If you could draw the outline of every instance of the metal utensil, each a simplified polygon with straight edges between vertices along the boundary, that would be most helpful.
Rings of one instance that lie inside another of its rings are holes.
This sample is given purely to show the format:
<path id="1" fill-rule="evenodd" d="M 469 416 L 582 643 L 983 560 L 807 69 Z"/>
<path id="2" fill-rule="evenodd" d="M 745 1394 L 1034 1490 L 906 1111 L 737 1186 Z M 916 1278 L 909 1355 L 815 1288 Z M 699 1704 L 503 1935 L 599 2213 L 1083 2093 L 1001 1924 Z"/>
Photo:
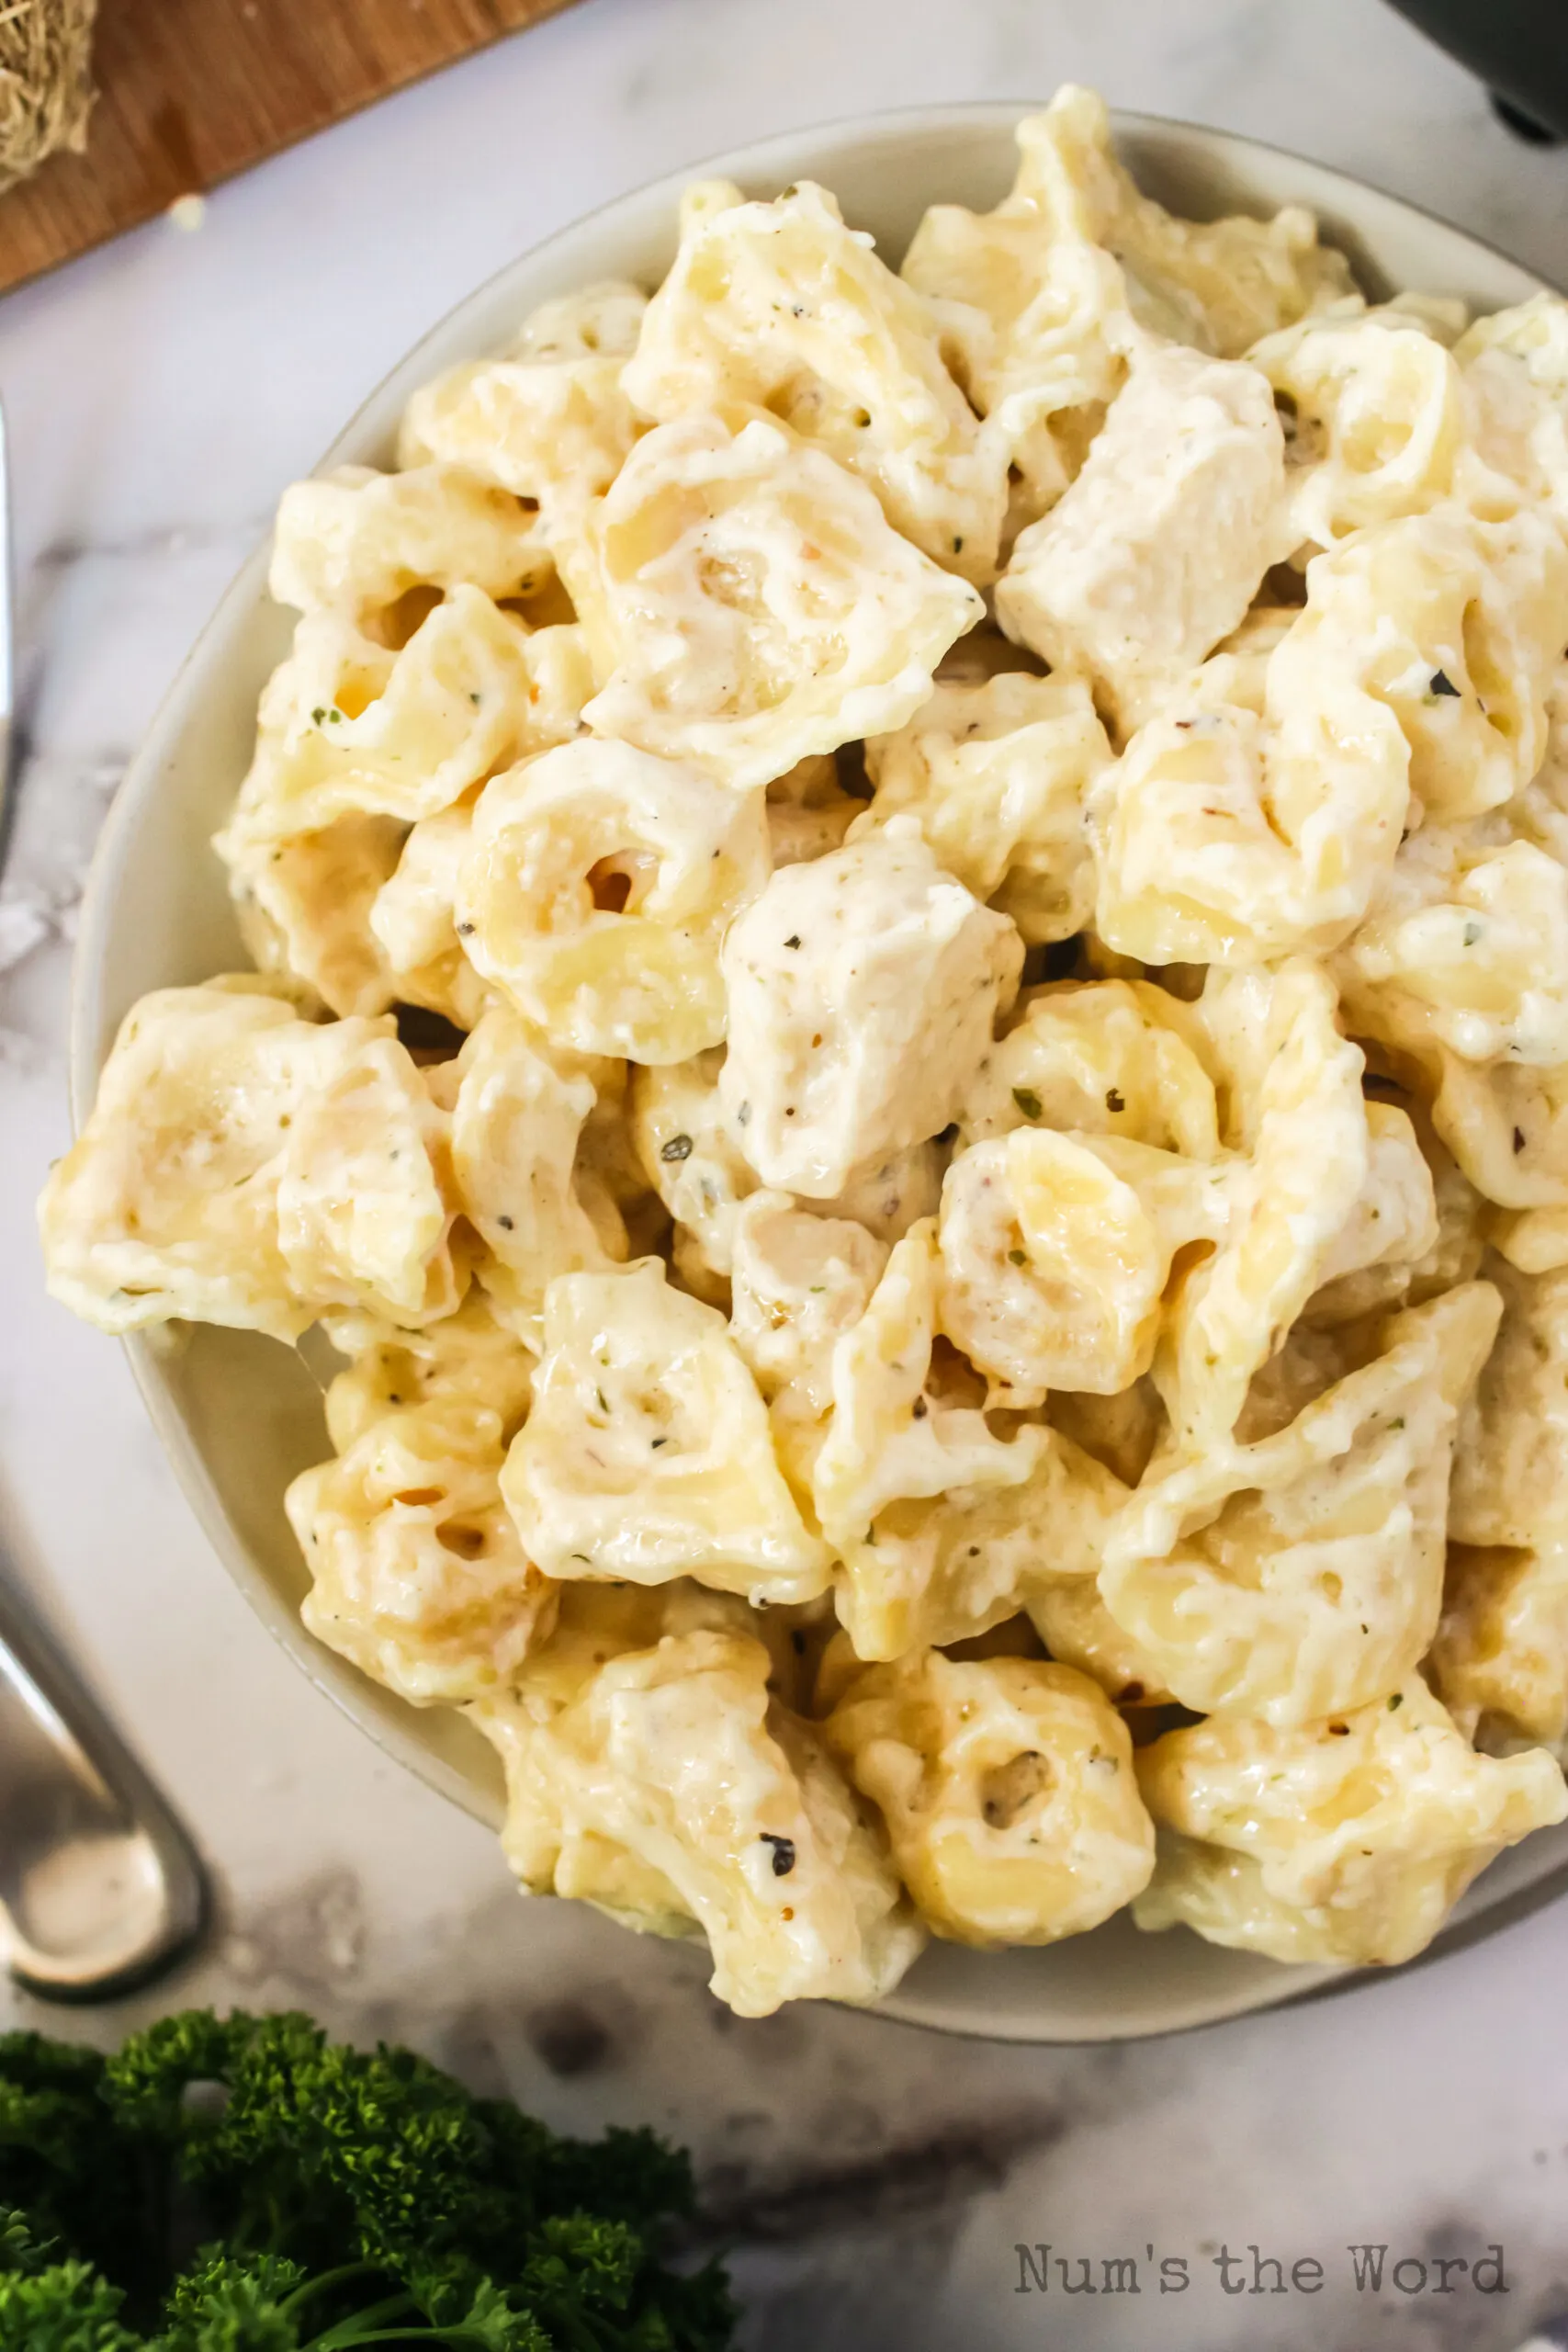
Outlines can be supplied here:
<path id="1" fill-rule="evenodd" d="M 28 1990 L 49 1998 L 86 2001 L 119 1992 L 161 1972 L 186 1950 L 202 1927 L 207 1906 L 204 1873 L 185 1831 L 23 1599 L 6 1558 L 0 1554 L 0 1928 L 7 1932 L 12 1973 Z"/>
<path id="2" fill-rule="evenodd" d="M 0 1934 L 16 1977 L 37 1995 L 91 2001 L 156 1974 L 189 1945 L 206 1917 L 206 1890 L 201 1868 L 183 1829 L 23 1599 L 10 1563 L 0 1551 Z M 14 796 L 8 792 L 14 729 L 12 550 L 4 413 L 0 410 L 0 866 L 4 862 Z"/>

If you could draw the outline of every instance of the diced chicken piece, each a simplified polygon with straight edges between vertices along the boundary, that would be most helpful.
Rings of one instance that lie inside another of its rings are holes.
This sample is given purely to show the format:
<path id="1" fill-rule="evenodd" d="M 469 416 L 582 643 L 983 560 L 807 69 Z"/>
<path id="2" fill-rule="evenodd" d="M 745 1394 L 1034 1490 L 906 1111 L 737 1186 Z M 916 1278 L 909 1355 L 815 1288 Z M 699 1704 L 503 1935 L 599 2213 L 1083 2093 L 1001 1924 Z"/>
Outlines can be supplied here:
<path id="1" fill-rule="evenodd" d="M 731 928 L 722 956 L 729 1006 L 729 1051 L 720 1082 L 726 1109 L 747 1157 L 767 1184 L 815 1200 L 838 1195 L 857 1166 L 936 1135 L 952 1120 L 976 1064 L 991 1045 L 996 1016 L 1011 1005 L 1021 967 L 1022 944 L 1014 923 L 985 907 L 938 865 L 912 820 L 894 820 L 880 832 L 809 864 L 784 868 Z"/>
<path id="2" fill-rule="evenodd" d="M 1283 436 L 1268 379 L 1252 367 L 1172 345 L 1143 356 L 1113 405 L 1079 476 L 1050 513 L 1021 536 L 997 592 L 997 613 L 1006 631 L 1059 669 L 1088 670 L 1108 686 L 1119 705 L 1136 705 L 1140 687 L 1197 663 L 1242 620 L 1268 568 L 1289 551 Z"/>

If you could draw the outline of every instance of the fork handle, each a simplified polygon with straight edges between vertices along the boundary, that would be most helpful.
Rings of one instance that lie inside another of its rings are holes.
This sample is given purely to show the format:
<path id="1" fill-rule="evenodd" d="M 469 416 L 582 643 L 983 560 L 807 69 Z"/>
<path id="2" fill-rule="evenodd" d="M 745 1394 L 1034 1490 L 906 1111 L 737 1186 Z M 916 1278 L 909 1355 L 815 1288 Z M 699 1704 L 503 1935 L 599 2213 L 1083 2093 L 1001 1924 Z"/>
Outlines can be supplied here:
<path id="1" fill-rule="evenodd" d="M 87 2002 L 129 1989 L 171 1965 L 199 1932 L 208 1906 L 203 1871 L 186 1832 L 25 1600 L 8 1562 L 0 1553 L 0 1917 L 14 1976 L 41 1997 Z"/>

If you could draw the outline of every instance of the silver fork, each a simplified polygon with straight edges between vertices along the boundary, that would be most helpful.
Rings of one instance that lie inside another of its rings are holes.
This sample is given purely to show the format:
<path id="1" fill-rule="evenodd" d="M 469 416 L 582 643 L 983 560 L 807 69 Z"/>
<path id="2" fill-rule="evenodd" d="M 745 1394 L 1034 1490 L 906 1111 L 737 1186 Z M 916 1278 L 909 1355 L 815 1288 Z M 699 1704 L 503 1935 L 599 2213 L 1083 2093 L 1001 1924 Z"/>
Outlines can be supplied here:
<path id="1" fill-rule="evenodd" d="M 17 1980 L 45 1997 L 92 2001 L 149 1979 L 179 1956 L 200 1930 L 208 1906 L 202 1869 L 183 1829 L 54 1641 L 26 1603 L 12 1562 L 0 1549 L 0 1934 Z M 14 734 L 12 548 L 4 414 L 0 409 L 0 869 L 14 813 L 11 772 Z"/>

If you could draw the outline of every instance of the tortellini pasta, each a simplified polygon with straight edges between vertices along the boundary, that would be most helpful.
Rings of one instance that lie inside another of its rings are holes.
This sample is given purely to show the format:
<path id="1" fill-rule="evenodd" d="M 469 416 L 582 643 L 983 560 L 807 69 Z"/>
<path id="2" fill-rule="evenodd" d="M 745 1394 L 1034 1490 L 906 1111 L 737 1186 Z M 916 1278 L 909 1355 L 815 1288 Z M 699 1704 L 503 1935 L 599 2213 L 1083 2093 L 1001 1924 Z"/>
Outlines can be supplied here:
<path id="1" fill-rule="evenodd" d="M 1027 992 L 1014 1023 L 980 1059 L 957 1113 L 960 1142 L 982 1142 L 1035 1121 L 1058 1129 L 1122 1137 L 1196 1160 L 1213 1159 L 1220 1151 L 1216 1084 L 1206 1060 L 1212 1052 L 1200 1024 L 1181 1001 L 1150 982 L 1111 979 L 1095 982 L 1058 982 Z"/>
<path id="2" fill-rule="evenodd" d="M 400 437 L 399 465 L 412 470 L 433 464 L 462 469 L 538 510 L 547 544 L 575 578 L 564 526 L 580 521 L 582 500 L 609 487 L 637 436 L 637 420 L 620 383 L 625 358 L 634 346 L 647 300 L 638 288 L 614 281 L 545 305 L 524 325 L 512 349 L 496 360 L 465 363 L 417 391 L 405 414 Z"/>
<path id="3" fill-rule="evenodd" d="M 1350 311 L 1310 318 L 1256 345 L 1250 357 L 1269 379 L 1291 424 L 1292 521 L 1297 540 L 1325 548 L 1355 529 L 1429 510 L 1453 491 L 1466 443 L 1466 416 L 1461 370 L 1428 323 L 1399 309 Z"/>
<path id="4" fill-rule="evenodd" d="M 1352 534 L 1307 567 L 1307 604 L 1266 660 L 1259 708 L 1228 699 L 1233 681 L 1223 661 L 1212 689 L 1204 670 L 1136 735 L 1095 795 L 1099 929 L 1116 949 L 1154 961 L 1252 962 L 1302 948 L 1321 954 L 1339 944 L 1366 913 L 1415 814 L 1458 821 L 1500 805 L 1532 776 L 1547 748 L 1547 690 L 1568 624 L 1568 549 L 1533 514 L 1488 524 L 1448 506 Z"/>
<path id="5" fill-rule="evenodd" d="M 1368 303 L 1303 209 L 1185 222 L 1133 185 L 1098 97 L 1071 86 L 1020 126 L 1017 185 L 988 214 L 934 203 L 895 271 L 829 189 L 702 183 L 685 196 L 661 286 L 611 279 L 560 293 L 412 396 L 389 468 L 338 467 L 285 494 L 269 576 L 294 628 L 217 847 L 253 971 L 156 992 L 127 1014 L 86 1123 L 39 1204 L 51 1290 L 110 1332 L 200 1318 L 304 1348 L 331 1445 L 288 1489 L 310 1633 L 404 1704 L 465 1709 L 505 1773 L 505 1849 L 521 1883 L 712 1947 L 714 1991 L 748 2017 L 799 1997 L 883 2000 L 932 1935 L 985 1951 L 1091 1932 L 1114 1914 L 1309 1965 L 1397 1962 L 1420 1950 L 1491 1857 L 1568 1808 L 1568 301 L 1543 293 L 1488 320 L 1431 293 Z"/>
<path id="6" fill-rule="evenodd" d="M 646 1173 L 704 1267 L 714 1275 L 728 1277 L 731 1270 L 736 1217 L 740 1203 L 758 1187 L 757 1175 L 741 1151 L 726 1114 L 718 1085 L 724 1050 L 711 1049 L 684 1062 L 636 1069 L 631 1084 L 631 1123 L 634 1143 Z"/>
<path id="7" fill-rule="evenodd" d="M 504 356 L 515 360 L 568 363 L 594 358 L 624 359 L 635 350 L 649 300 L 645 290 L 627 279 L 604 279 L 544 301 L 525 317 Z"/>
<path id="8" fill-rule="evenodd" d="M 681 1063 L 721 1041 L 727 1016 L 718 951 L 732 916 L 762 891 L 770 860 L 761 795 L 733 795 L 697 771 L 618 743 L 582 738 L 495 777 L 479 797 L 457 894 L 457 927 L 472 963 L 528 1017 L 580 1051 L 654 1063 Z"/>
<path id="9" fill-rule="evenodd" d="M 835 1343 L 830 1363 L 831 1410 L 804 1445 L 795 1430 L 789 1456 L 808 1480 L 817 1518 L 840 1557 L 835 1606 L 859 1657 L 894 1659 L 917 1645 L 950 1643 L 978 1635 L 1019 1611 L 1038 1581 L 1051 1576 L 1093 1577 L 1123 1489 L 1114 1475 L 1057 1430 L 1027 1422 L 1007 1437 L 986 1418 L 984 1388 L 971 1399 L 949 1391 L 936 1350 L 939 1266 L 934 1229 L 928 1220 L 898 1242 L 863 1315 Z"/>
<path id="10" fill-rule="evenodd" d="M 1147 1929 L 1188 1923 L 1211 1940 L 1295 1962 L 1395 1964 L 1420 1952 L 1474 1875 L 1508 1845 L 1568 1815 L 1568 1790 L 1555 1760 L 1539 1748 L 1501 1760 L 1475 1753 L 1417 1675 L 1395 1690 L 1351 1713 L 1287 1728 L 1255 1720 L 1220 1718 L 1166 1734 L 1136 1758 L 1141 1792 L 1161 1834 L 1154 1880 L 1134 1904 L 1134 1917 Z"/>
<path id="11" fill-rule="evenodd" d="M 1568 525 L 1568 308 L 1560 297 L 1541 293 L 1513 308 L 1473 322 L 1454 348 L 1472 403 L 1475 447 L 1480 460 L 1506 481 L 1518 502 L 1543 506 L 1561 526 Z"/>
<path id="12" fill-rule="evenodd" d="M 827 1723 L 827 1737 L 885 1819 L 897 1862 L 924 1922 L 939 1936 L 981 1947 L 1048 1943 L 1096 1926 L 1144 1889 L 1154 1866 L 1155 1832 L 1137 1789 L 1128 1729 L 1095 1684 L 1069 1667 L 1011 1657 L 961 1661 L 927 1650 L 856 1676 Z"/>
<path id="13" fill-rule="evenodd" d="M 1046 109 L 1020 125 L 1021 170 L 1013 201 L 1034 206 L 1053 232 L 1099 242 L 1116 257 L 1123 273 L 1129 307 L 1147 328 L 1226 357 L 1236 357 L 1263 334 L 1343 294 L 1351 281 L 1343 255 L 1317 243 L 1315 222 L 1302 207 L 1286 207 L 1266 222 L 1235 214 L 1201 224 L 1176 218 L 1138 189 L 1113 153 L 1107 107 L 1095 93 L 1066 85 Z"/>
<path id="14" fill-rule="evenodd" d="M 649 1259 L 616 1273 L 564 1273 L 550 1283 L 545 1296 L 542 1353 L 530 1415 L 509 1453 L 502 1485 L 530 1557 L 551 1575 L 660 1584 L 681 1575 L 763 1602 L 801 1601 L 826 1589 L 831 1565 L 827 1547 L 805 1524 L 773 1456 L 765 1406 L 720 1314 L 669 1285 L 662 1265 Z"/>
<path id="15" fill-rule="evenodd" d="M 451 1113 L 451 1153 L 455 1185 L 465 1216 L 487 1249 L 477 1272 L 499 1316 L 537 1350 L 546 1293 L 557 1275 L 581 1271 L 601 1272 L 626 1256 L 626 1237 L 613 1201 L 592 1189 L 577 1162 L 586 1123 L 595 1107 L 598 1091 L 589 1067 L 552 1053 L 547 1042 L 507 1011 L 489 1012 L 468 1039 L 455 1064 L 456 1088 Z"/>
<path id="16" fill-rule="evenodd" d="M 1450 1492 L 1449 1585 L 1431 1663 L 1435 1688 L 1458 1719 L 1509 1740 L 1540 1741 L 1559 1748 L 1568 1734 L 1568 1274 L 1557 1267 L 1533 1279 L 1495 1258 L 1485 1269 L 1505 1299 L 1499 1337 L 1465 1410 Z"/>
<path id="17" fill-rule="evenodd" d="M 529 597 L 551 569 L 536 516 L 510 493 L 458 467 L 434 464 L 388 474 L 351 466 L 290 487 L 279 506 L 270 575 L 272 594 L 302 613 L 345 609 L 372 628 L 405 599 L 425 590 L 435 598 L 470 584 L 496 600 Z"/>
<path id="18" fill-rule="evenodd" d="M 654 428 L 637 443 L 591 519 L 592 594 L 579 603 L 604 682 L 585 712 L 592 727 L 669 758 L 692 760 L 739 790 L 768 782 L 807 756 L 901 726 L 924 697 L 940 657 L 984 612 L 977 592 L 932 562 L 888 526 L 872 492 L 824 451 L 765 413 L 728 422 L 701 412 Z"/>
<path id="19" fill-rule="evenodd" d="M 1422 1658 L 1437 1629 L 1443 1583 L 1443 1543 L 1450 1456 L 1459 1412 L 1495 1335 L 1500 1303 L 1486 1284 L 1461 1287 L 1393 1319 L 1375 1360 L 1328 1389 L 1280 1432 L 1247 1445 L 1220 1447 L 1147 1478 L 1111 1532 L 1099 1586 L 1110 1611 L 1182 1703 L 1208 1714 L 1294 1724 L 1361 1705 L 1396 1688 Z"/>
<path id="20" fill-rule="evenodd" d="M 338 1453 L 346 1454 L 359 1438 L 390 1412 L 432 1403 L 484 1406 L 499 1416 L 502 1433 L 509 1441 L 525 1416 L 532 1393 L 535 1356 L 494 1315 L 484 1290 L 470 1285 L 456 1312 L 419 1329 L 398 1329 L 350 1313 L 323 1319 L 333 1342 L 351 1359 L 329 1384 L 323 1401 L 328 1433 Z"/>
<path id="21" fill-rule="evenodd" d="M 1348 291 L 1350 277 L 1341 255 L 1319 246 L 1310 213 L 1291 206 L 1265 223 L 1237 215 L 1201 224 L 1178 220 L 1139 191 L 1113 153 L 1108 110 L 1096 93 L 1066 85 L 1045 110 L 1019 125 L 1020 170 L 1013 191 L 992 213 L 977 217 L 950 204 L 936 204 L 926 215 L 905 259 L 904 275 L 917 289 L 945 303 L 955 368 L 976 407 L 1003 435 L 1037 513 L 1051 503 L 1074 476 L 1124 377 L 1129 357 L 1150 337 L 1238 359 L 1257 339 Z"/>
<path id="22" fill-rule="evenodd" d="M 434 1011 L 466 1032 L 474 1028 L 497 996 L 466 956 L 457 930 L 456 899 L 462 868 L 471 845 L 474 797 L 471 793 L 437 814 L 417 821 L 403 838 L 396 866 L 370 905 L 367 921 L 398 1000 Z"/>
<path id="23" fill-rule="evenodd" d="M 1174 1703 L 1174 1695 L 1167 1687 L 1155 1662 L 1111 1614 L 1092 1577 L 1043 1577 L 1029 1592 L 1026 1613 L 1051 1659 L 1079 1670 L 1100 1687 L 1111 1700 L 1123 1709 L 1142 1709 Z"/>
<path id="24" fill-rule="evenodd" d="M 939 1498 L 953 1488 L 1018 1485 L 1028 1478 L 1049 1442 L 1044 1430 L 1032 1427 L 1007 1442 L 998 1440 L 979 1410 L 929 1396 L 936 1288 L 934 1238 L 929 1223 L 920 1224 L 897 1246 L 861 1320 L 835 1347 L 831 1366 L 832 1421 L 813 1467 L 813 1498 L 824 1532 L 841 1548 L 874 1533 L 878 1514 L 896 1500 Z"/>
<path id="25" fill-rule="evenodd" d="M 1509 1215 L 1495 1221 L 1497 1245 L 1526 1271 L 1540 1272 L 1568 1260 L 1568 1120 L 1564 1120 L 1568 1027 L 1568 888 L 1558 857 L 1495 816 L 1467 827 L 1418 832 L 1406 843 L 1364 923 L 1336 959 L 1348 1015 L 1427 1100 L 1434 1126 L 1472 1185 Z"/>
<path id="26" fill-rule="evenodd" d="M 944 1185 L 942 1227 L 943 1329 L 978 1367 L 1035 1403 L 1053 1386 L 1111 1396 L 1132 1386 L 1152 1365 L 1162 1303 L 1178 1251 L 1219 1239 L 1228 1222 L 1227 1170 L 1131 1141 L 1072 1136 L 1030 1127 L 972 1148 L 954 1161 Z"/>
<path id="27" fill-rule="evenodd" d="M 476 588 L 463 585 L 436 605 L 401 648 L 392 652 L 373 642 L 333 608 L 306 614 L 296 633 L 293 651 L 263 692 L 255 757 L 218 849 L 231 863 L 251 844 L 316 831 L 348 812 L 376 811 L 411 823 L 451 806 L 467 789 L 525 754 L 572 738 L 592 685 L 582 633 L 573 626 L 530 630 Z"/>
<path id="28" fill-rule="evenodd" d="M 1226 1088 L 1226 1142 L 1245 1157 L 1246 1167 L 1235 1171 L 1231 1216 L 1214 1254 L 1192 1266 L 1168 1316 L 1156 1378 L 1183 1442 L 1194 1445 L 1234 1427 L 1248 1386 L 1319 1286 L 1331 1276 L 1372 1176 L 1371 1124 L 1360 1084 L 1363 1059 L 1336 1025 L 1333 990 L 1319 969 L 1294 960 L 1270 975 L 1210 975 L 1201 1008 L 1210 1050 Z M 1398 1250 L 1406 1238 L 1394 1227 L 1385 1245 Z"/>
<path id="29" fill-rule="evenodd" d="M 1316 968 L 1298 961 L 1269 974 L 1213 976 L 1193 1007 L 1149 984 L 1111 981 L 1042 989 L 983 1067 L 959 1130 L 980 1137 L 954 1158 L 944 1188 L 942 1225 L 943 1329 L 981 1369 L 1036 1403 L 1051 1389 L 1114 1396 L 1152 1371 L 1178 1435 L 1191 1444 L 1234 1429 L 1251 1382 L 1315 1295 L 1373 1266 L 1391 1270 L 1393 1294 L 1438 1238 L 1431 1181 L 1408 1119 L 1361 1096 L 1361 1057 L 1337 1028 L 1333 989 Z"/>
<path id="30" fill-rule="evenodd" d="M 1066 939 L 1083 928 L 1093 907 L 1094 872 L 1085 815 L 1088 790 L 1110 762 L 1110 746 L 1086 683 L 1074 675 L 1042 678 L 1019 671 L 976 683 L 939 683 L 913 719 L 897 733 L 868 742 L 865 764 L 875 789 L 869 818 L 877 824 L 901 812 L 918 818 L 925 839 L 946 870 L 974 893 L 1012 918 L 1029 946 Z"/>
<path id="31" fill-rule="evenodd" d="M 293 975 L 314 989 L 329 1012 L 338 1015 L 380 1013 L 399 996 L 400 985 L 372 921 L 381 894 L 395 877 L 409 834 L 395 818 L 374 814 L 344 816 L 320 831 L 273 840 L 264 836 L 233 844 L 229 860 L 231 896 L 244 944 L 261 971 Z"/>
<path id="32" fill-rule="evenodd" d="M 992 577 L 1007 501 L 1007 456 L 995 435 L 987 435 L 942 359 L 936 313 L 845 225 L 831 192 L 807 181 L 770 204 L 746 202 L 732 183 L 702 183 L 686 193 L 677 259 L 646 313 L 624 384 L 637 409 L 662 422 L 694 412 L 745 408 L 769 411 L 855 473 L 875 492 L 893 526 L 939 563 L 981 583 Z"/>
<path id="33" fill-rule="evenodd" d="M 1511 839 L 1493 848 L 1417 832 L 1395 866 L 1379 903 L 1342 954 L 1346 997 L 1359 1028 L 1398 1050 L 1448 1052 L 1467 1062 L 1489 1064 L 1506 1059 L 1532 1068 L 1568 1060 L 1568 869 L 1525 840 Z"/>
<path id="34" fill-rule="evenodd" d="M 287 1507 L 313 1582 L 300 1612 L 312 1634 L 405 1698 L 418 1704 L 467 1701 L 506 1683 L 554 1620 L 557 1589 L 528 1560 L 498 1487 L 503 1454 L 502 1415 L 490 1404 L 439 1399 L 377 1416 L 337 1460 L 302 1473 L 288 1488 Z"/>
<path id="35" fill-rule="evenodd" d="M 51 1292 L 103 1329 L 123 1333 L 182 1317 L 294 1338 L 332 1307 L 358 1308 L 394 1323 L 432 1321 L 457 1306 L 463 1286 L 450 1245 L 453 1218 L 445 1122 L 388 1022 L 356 1018 L 317 1025 L 260 979 L 237 978 L 149 995 L 126 1017 L 102 1076 L 96 1106 L 77 1143 L 52 1171 L 39 1209 Z"/>
<path id="36" fill-rule="evenodd" d="M 1468 1403 L 1450 1496 L 1450 1526 L 1454 1541 L 1467 1545 L 1529 1548 L 1568 1528 L 1568 1273 L 1559 1269 L 1533 1280 L 1492 1258 L 1483 1270 L 1505 1304 L 1497 1340 Z"/>
<path id="37" fill-rule="evenodd" d="M 1449 1582 L 1430 1662 L 1434 1687 L 1457 1721 L 1472 1733 L 1506 1743 L 1540 1743 L 1561 1754 L 1568 1731 L 1568 1544 L 1553 1538 L 1534 1548 L 1473 1548 L 1457 1544 L 1450 1547 Z"/>
<path id="38" fill-rule="evenodd" d="M 522 1881 L 536 1891 L 584 1897 L 637 1925 L 669 1934 L 704 1932 L 714 1953 L 713 1991 L 743 2016 L 765 2016 L 792 1997 L 872 2001 L 896 1983 L 918 1951 L 922 1934 L 889 1863 L 885 1842 L 834 1768 L 817 1731 L 769 1697 L 770 1655 L 739 1610 L 680 1585 L 655 1596 L 569 1587 L 558 1632 L 502 1695 L 475 1704 L 473 1717 L 501 1752 L 509 1783 L 504 1849 Z"/>
<path id="39" fill-rule="evenodd" d="M 818 1216 L 798 1208 L 788 1194 L 757 1192 L 738 1210 L 734 1249 L 731 1334 L 765 1397 L 772 1399 L 786 1389 L 794 1408 L 816 1419 L 831 1405 L 834 1345 L 863 1317 L 887 1261 L 888 1248 L 852 1219 Z"/>

